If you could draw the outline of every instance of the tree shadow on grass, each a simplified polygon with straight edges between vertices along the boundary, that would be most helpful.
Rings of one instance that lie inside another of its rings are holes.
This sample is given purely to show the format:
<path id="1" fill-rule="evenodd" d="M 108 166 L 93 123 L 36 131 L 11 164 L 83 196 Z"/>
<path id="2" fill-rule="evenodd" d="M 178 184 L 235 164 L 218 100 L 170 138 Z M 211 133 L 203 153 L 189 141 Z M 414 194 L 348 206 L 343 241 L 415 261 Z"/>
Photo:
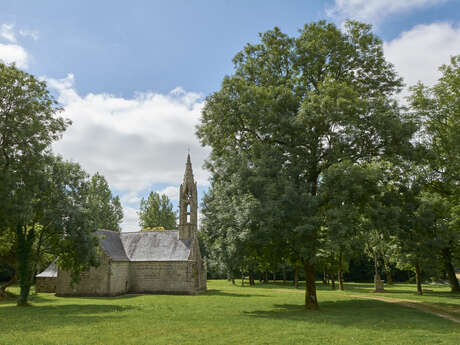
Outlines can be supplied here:
<path id="1" fill-rule="evenodd" d="M 130 306 L 124 306 L 112 304 L 66 304 L 64 305 L 33 305 L 29 307 L 17 307 L 16 305 L 0 306 L 0 333 L 12 331 L 13 328 L 16 331 L 44 331 L 44 329 L 49 329 L 71 325 L 80 325 L 84 327 L 95 322 L 105 322 L 108 320 L 120 319 L 124 317 L 124 312 L 137 308 Z M 46 318 L 46 322 L 42 321 Z"/>
<path id="2" fill-rule="evenodd" d="M 269 289 L 286 289 L 294 291 L 305 291 L 305 282 L 300 282 L 297 289 L 291 284 L 283 284 L 276 282 L 269 282 L 271 283 L 257 284 L 255 288 L 271 290 Z M 373 283 L 344 283 L 345 288 L 344 292 L 353 293 L 353 292 L 360 293 L 373 293 Z M 389 298 L 393 294 L 400 294 L 410 296 L 416 295 L 416 285 L 414 284 L 412 289 L 403 288 L 403 287 L 398 288 L 398 283 L 393 285 L 385 285 L 386 289 L 384 293 L 382 293 L 383 296 L 388 295 Z M 451 299 L 460 299 L 460 294 L 456 294 L 448 291 L 437 291 L 432 289 L 434 288 L 423 286 L 424 296 L 444 297 Z M 338 283 L 336 283 L 336 290 L 332 289 L 330 284 L 328 285 L 318 282 L 317 281 L 316 287 L 317 291 L 335 291 L 340 292 Z"/>
<path id="3" fill-rule="evenodd" d="M 414 284 L 413 289 L 405 289 L 396 285 L 390 285 L 386 287 L 385 292 L 376 294 L 379 296 L 395 297 L 396 294 L 402 295 L 409 297 L 417 295 L 416 287 Z M 429 288 L 423 287 L 423 296 L 436 297 L 449 299 L 460 300 L 460 294 L 453 293 L 448 291 L 437 291 Z M 346 284 L 345 288 L 345 292 L 367 293 L 372 294 L 373 292 L 373 288 L 371 284 Z M 404 296 L 399 297 L 404 298 Z"/>
<path id="4" fill-rule="evenodd" d="M 236 293 L 231 293 L 216 289 L 209 289 L 204 293 L 203 292 L 202 296 L 219 296 L 238 297 L 270 297 L 270 296 L 259 294 Z"/>
<path id="5" fill-rule="evenodd" d="M 256 318 L 263 318 L 277 320 L 290 320 L 298 322 L 318 323 L 322 325 L 329 324 L 339 325 L 345 327 L 353 327 L 361 329 L 384 330 L 399 329 L 404 330 L 411 329 L 420 329 L 429 331 L 438 334 L 443 334 L 454 329 L 458 330 L 458 325 L 433 315 L 416 310 L 411 308 L 379 301 L 371 300 L 345 300 L 341 301 L 333 301 L 320 302 L 320 311 L 307 311 L 303 305 L 285 304 L 275 304 L 271 310 L 257 310 L 244 312 L 245 315 Z"/>

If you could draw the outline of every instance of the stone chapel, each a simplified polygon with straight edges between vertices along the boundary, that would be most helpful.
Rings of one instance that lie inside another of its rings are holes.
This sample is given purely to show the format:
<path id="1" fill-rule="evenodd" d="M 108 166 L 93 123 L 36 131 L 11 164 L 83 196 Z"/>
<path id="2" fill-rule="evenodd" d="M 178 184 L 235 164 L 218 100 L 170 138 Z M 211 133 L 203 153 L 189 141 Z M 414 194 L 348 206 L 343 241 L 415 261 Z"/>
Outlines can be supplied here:
<path id="1" fill-rule="evenodd" d="M 86 272 L 82 273 L 78 284 L 71 285 L 70 273 L 59 269 L 54 262 L 47 269 L 36 276 L 36 292 L 56 292 L 56 296 L 113 296 L 128 293 L 160 293 L 183 294 L 198 294 L 206 290 L 206 268 L 201 257 L 197 235 L 197 187 L 193 174 L 191 160 L 188 154 L 183 182 L 180 187 L 179 210 L 179 225 L 178 230 L 163 230 L 139 232 L 117 232 L 106 230 L 96 230 L 101 254 L 99 267 L 92 267 Z"/>

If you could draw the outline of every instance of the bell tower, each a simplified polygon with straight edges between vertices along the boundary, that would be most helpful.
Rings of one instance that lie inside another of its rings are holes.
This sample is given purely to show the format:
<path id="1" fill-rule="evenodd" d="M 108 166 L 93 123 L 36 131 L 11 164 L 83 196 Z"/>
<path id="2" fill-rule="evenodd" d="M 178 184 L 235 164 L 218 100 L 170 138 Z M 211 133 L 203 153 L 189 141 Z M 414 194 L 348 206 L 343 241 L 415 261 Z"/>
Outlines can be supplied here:
<path id="1" fill-rule="evenodd" d="M 190 154 L 187 155 L 186 167 L 183 182 L 180 187 L 179 206 L 180 211 L 179 222 L 179 239 L 193 238 L 196 236 L 197 226 L 197 186 L 193 175 L 192 166 L 190 158 Z"/>

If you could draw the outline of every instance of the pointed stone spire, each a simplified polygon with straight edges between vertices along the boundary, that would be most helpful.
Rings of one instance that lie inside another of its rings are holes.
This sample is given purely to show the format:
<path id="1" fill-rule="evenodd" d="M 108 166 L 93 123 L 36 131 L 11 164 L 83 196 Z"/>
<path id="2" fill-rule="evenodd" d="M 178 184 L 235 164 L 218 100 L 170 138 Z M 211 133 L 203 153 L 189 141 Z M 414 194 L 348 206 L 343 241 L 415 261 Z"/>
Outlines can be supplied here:
<path id="1" fill-rule="evenodd" d="M 180 195 L 179 206 L 180 210 L 179 221 L 179 238 L 182 239 L 195 237 L 197 225 L 197 186 L 194 179 L 191 161 L 189 152 L 187 157 L 183 183 L 180 185 Z"/>
<path id="2" fill-rule="evenodd" d="M 186 181 L 190 181 L 190 182 L 194 183 L 194 179 L 192 167 L 190 156 L 190 155 L 188 152 L 186 163 L 186 167 L 184 175 L 184 185 Z"/>

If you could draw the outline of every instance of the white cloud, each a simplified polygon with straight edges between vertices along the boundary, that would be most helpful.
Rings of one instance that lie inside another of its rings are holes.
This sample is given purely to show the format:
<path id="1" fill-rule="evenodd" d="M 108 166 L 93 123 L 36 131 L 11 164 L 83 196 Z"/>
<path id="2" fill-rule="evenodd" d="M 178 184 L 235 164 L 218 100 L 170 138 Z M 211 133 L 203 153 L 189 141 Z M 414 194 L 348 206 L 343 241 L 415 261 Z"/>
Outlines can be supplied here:
<path id="1" fill-rule="evenodd" d="M 190 149 L 195 178 L 199 185 L 207 185 L 208 173 L 201 167 L 209 151 L 201 147 L 195 133 L 203 105 L 202 97 L 198 94 L 178 88 L 167 94 L 162 94 L 147 92 L 138 93 L 132 98 L 125 98 L 107 94 L 89 94 L 85 96 L 79 95 L 74 87 L 74 76 L 70 73 L 65 79 L 47 79 L 49 87 L 54 88 L 58 94 L 58 100 L 65 108 L 63 116 L 72 120 L 73 124 L 65 132 L 62 139 L 54 144 L 55 152 L 62 154 L 64 158 L 79 162 L 85 170 L 92 174 L 98 171 L 105 176 L 112 188 L 120 192 L 125 212 L 124 231 L 134 229 L 137 223 L 137 216 L 130 204 L 139 203 L 139 195 L 150 190 L 153 184 L 176 185 L 182 181 L 188 146 Z M 177 199 L 177 187 L 170 186 L 161 191 L 172 199 Z"/>
<path id="2" fill-rule="evenodd" d="M 29 56 L 26 50 L 21 46 L 14 44 L 4 44 L 0 43 L 0 61 L 8 64 L 15 63 L 17 67 L 22 68 L 27 68 L 28 64 Z"/>
<path id="3" fill-rule="evenodd" d="M 14 24 L 2 24 L 0 27 L 0 38 L 7 41 L 7 43 L 0 43 L 0 61 L 8 64 L 15 63 L 17 67 L 22 68 L 27 68 L 30 57 L 28 53 L 21 45 L 17 44 L 16 36 L 14 30 Z"/>
<path id="4" fill-rule="evenodd" d="M 23 37 L 29 37 L 35 41 L 38 40 L 39 36 L 38 31 L 34 30 L 21 29 L 20 31 L 19 29 L 19 34 Z"/>
<path id="5" fill-rule="evenodd" d="M 162 190 L 156 191 L 161 195 L 165 195 L 172 201 L 178 201 L 179 199 L 179 187 L 173 186 L 168 186 Z"/>
<path id="6" fill-rule="evenodd" d="M 13 29 L 14 29 L 14 25 L 10 24 L 2 24 L 0 27 L 0 36 L 12 43 L 16 43 L 17 42 Z"/>
<path id="7" fill-rule="evenodd" d="M 362 21 L 368 23 L 377 24 L 386 17 L 393 14 L 407 12 L 414 9 L 424 8 L 444 2 L 446 0 L 335 0 L 334 5 L 326 10 L 328 16 L 343 20 L 348 18 Z"/>
<path id="8" fill-rule="evenodd" d="M 417 25 L 410 30 L 402 33 L 398 37 L 391 41 L 384 43 L 384 49 L 387 59 L 394 64 L 397 71 L 404 79 L 405 84 L 408 86 L 415 85 L 419 80 L 428 85 L 433 85 L 440 76 L 438 69 L 442 64 L 448 64 L 450 61 L 450 56 L 460 54 L 460 26 L 444 22 L 425 25 Z"/>
<path id="9" fill-rule="evenodd" d="M 7 40 L 8 42 L 13 43 L 17 43 L 16 33 L 14 29 L 15 26 L 12 24 L 7 24 L 5 23 L 0 26 L 0 37 L 1 37 Z M 39 35 L 38 31 L 34 30 L 26 29 L 20 29 L 18 32 L 20 36 L 27 38 L 30 38 L 36 41 L 39 37 Z"/>
<path id="10" fill-rule="evenodd" d="M 123 223 L 121 224 L 122 230 L 122 231 L 127 232 L 135 232 L 140 230 L 140 227 L 138 223 L 138 219 L 137 210 L 134 208 L 125 205 L 123 210 L 124 214 Z"/>
<path id="11" fill-rule="evenodd" d="M 123 194 L 120 198 L 121 202 L 124 204 L 139 204 L 141 200 L 141 199 L 137 194 L 136 192 L 130 192 Z"/>

